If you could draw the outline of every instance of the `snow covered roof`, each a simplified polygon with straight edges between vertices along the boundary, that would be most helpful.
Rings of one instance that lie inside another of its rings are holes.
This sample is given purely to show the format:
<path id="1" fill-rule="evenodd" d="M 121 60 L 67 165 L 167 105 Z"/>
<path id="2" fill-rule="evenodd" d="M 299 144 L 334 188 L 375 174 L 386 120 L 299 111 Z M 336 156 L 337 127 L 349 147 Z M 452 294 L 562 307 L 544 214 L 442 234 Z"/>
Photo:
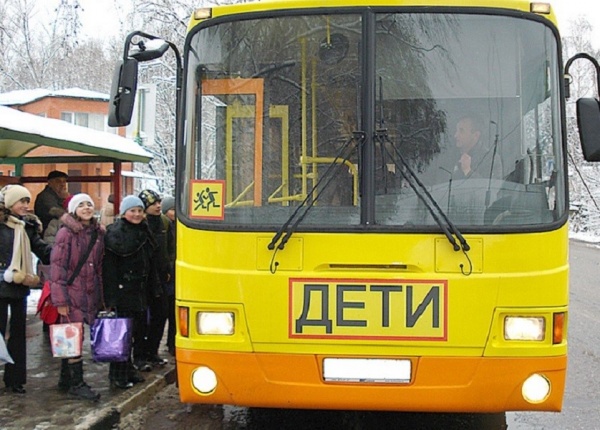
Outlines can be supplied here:
<path id="1" fill-rule="evenodd" d="M 98 157 L 98 161 L 130 161 L 148 163 L 153 156 L 132 140 L 114 134 L 98 131 L 85 127 L 77 126 L 61 120 L 47 118 L 19 111 L 8 107 L 0 106 L 0 163 L 8 161 L 5 159 L 25 157 L 35 147 L 44 146 L 72 150 Z"/>
<path id="2" fill-rule="evenodd" d="M 51 97 L 72 98 L 109 101 L 109 95 L 103 93 L 77 88 L 66 89 L 53 91 L 46 89 L 18 90 L 0 94 L 0 105 L 7 106 L 22 105 L 30 103 L 46 97 Z"/>
<path id="3" fill-rule="evenodd" d="M 126 177 L 155 180 L 160 180 L 159 176 L 152 175 L 137 171 L 122 170 L 121 172 L 121 176 Z"/>

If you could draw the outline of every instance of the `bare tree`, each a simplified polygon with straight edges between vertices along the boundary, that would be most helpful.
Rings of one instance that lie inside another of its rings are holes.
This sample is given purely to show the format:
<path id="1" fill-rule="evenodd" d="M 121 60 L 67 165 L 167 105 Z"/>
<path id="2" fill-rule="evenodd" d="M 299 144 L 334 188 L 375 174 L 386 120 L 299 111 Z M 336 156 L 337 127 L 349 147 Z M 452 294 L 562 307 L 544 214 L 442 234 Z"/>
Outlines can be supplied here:
<path id="1" fill-rule="evenodd" d="M 5 0 L 0 7 L 0 38 L 3 48 L 0 54 L 0 91 L 41 88 L 58 89 L 75 86 L 98 91 L 108 91 L 110 78 L 105 74 L 114 58 L 111 53 L 105 53 L 100 43 L 94 40 L 82 39 L 80 14 L 82 10 L 78 0 L 60 0 L 55 8 L 45 11 L 37 0 Z"/>
<path id="2" fill-rule="evenodd" d="M 597 230 L 600 225 L 600 214 L 598 210 L 598 203 L 600 199 L 600 166 L 585 161 L 581 150 L 575 110 L 575 102 L 582 97 L 598 97 L 596 70 L 587 60 L 575 60 L 568 71 L 571 76 L 570 91 L 570 97 L 566 102 L 567 124 L 568 160 L 570 169 L 574 174 L 570 176 L 570 196 L 572 209 L 576 209 L 571 218 L 571 228 L 575 231 Z M 596 58 L 600 58 L 600 52 L 594 49 L 591 42 L 592 38 L 593 27 L 586 17 L 580 16 L 571 22 L 567 36 L 563 37 L 564 58 L 565 62 L 574 55 L 581 52 L 587 53 Z"/>
<path id="3" fill-rule="evenodd" d="M 170 52 L 159 60 L 159 66 L 147 68 L 140 68 L 139 85 L 146 84 L 156 84 L 156 115 L 154 141 L 146 144 L 144 148 L 153 154 L 154 158 L 148 165 L 137 165 L 136 169 L 161 178 L 161 192 L 168 194 L 173 194 L 175 181 L 175 157 L 176 99 L 175 93 L 177 68 L 175 56 Z M 160 37 L 173 43 L 177 46 L 182 46 L 185 36 L 187 21 L 193 10 L 194 6 L 193 1 L 164 0 L 148 1 L 134 1 L 128 22 L 132 30 L 140 30 Z"/>

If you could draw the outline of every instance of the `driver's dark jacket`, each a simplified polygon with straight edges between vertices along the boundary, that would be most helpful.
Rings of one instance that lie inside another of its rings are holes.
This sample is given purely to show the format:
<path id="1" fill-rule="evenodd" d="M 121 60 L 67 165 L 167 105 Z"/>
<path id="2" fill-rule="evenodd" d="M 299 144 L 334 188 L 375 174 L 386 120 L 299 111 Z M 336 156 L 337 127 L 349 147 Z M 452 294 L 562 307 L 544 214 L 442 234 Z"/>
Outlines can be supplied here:
<path id="1" fill-rule="evenodd" d="M 10 265 L 12 258 L 14 238 L 14 230 L 6 225 L 6 221 L 8 217 L 9 213 L 2 204 L 0 207 L 0 298 L 19 299 L 29 296 L 30 288 L 21 284 L 11 283 L 4 281 L 4 272 Z M 40 236 L 41 224 L 35 215 L 28 215 L 19 218 L 25 221 L 25 230 L 30 242 L 31 250 L 44 264 L 49 264 L 50 259 L 51 247 L 42 240 Z"/>
<path id="2" fill-rule="evenodd" d="M 492 178 L 501 178 L 501 166 L 498 154 L 494 154 L 493 148 L 484 148 L 480 142 L 468 152 L 471 158 L 471 171 L 465 176 L 461 168 L 460 162 L 457 162 L 453 176 L 454 179 L 463 179 L 471 177 L 476 178 L 490 178 L 490 174 Z M 493 167 L 492 164 L 492 159 L 494 159 Z"/>
<path id="3" fill-rule="evenodd" d="M 115 222 L 107 227 L 107 232 L 105 236 L 105 253 L 103 261 L 103 283 L 105 304 L 108 308 L 130 312 L 145 311 L 149 295 L 157 293 L 153 289 L 160 285 L 157 276 L 156 254 L 158 246 L 151 233 L 146 220 L 139 224 L 133 224 L 122 218 L 118 218 Z"/>

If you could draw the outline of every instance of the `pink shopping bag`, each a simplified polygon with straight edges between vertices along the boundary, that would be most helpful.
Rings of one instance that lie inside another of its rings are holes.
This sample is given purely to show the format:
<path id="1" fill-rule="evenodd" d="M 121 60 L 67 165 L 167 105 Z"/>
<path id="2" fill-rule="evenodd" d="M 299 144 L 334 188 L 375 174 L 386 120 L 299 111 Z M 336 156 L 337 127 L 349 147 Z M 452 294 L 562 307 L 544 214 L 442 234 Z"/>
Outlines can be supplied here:
<path id="1" fill-rule="evenodd" d="M 71 358 L 81 356 L 82 352 L 83 330 L 83 324 L 79 322 L 75 323 L 67 322 L 69 323 L 56 324 L 50 325 L 50 338 L 53 357 L 62 358 Z"/>

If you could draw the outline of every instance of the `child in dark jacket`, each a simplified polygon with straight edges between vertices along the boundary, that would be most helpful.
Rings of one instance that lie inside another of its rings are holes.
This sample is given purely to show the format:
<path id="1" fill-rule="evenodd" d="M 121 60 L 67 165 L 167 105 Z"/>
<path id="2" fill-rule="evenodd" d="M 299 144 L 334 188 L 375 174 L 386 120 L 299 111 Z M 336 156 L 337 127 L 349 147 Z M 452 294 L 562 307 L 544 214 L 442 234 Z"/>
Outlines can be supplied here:
<path id="1" fill-rule="evenodd" d="M 18 185 L 9 185 L 0 190 L 0 335 L 6 337 L 8 327 L 10 327 L 9 339 L 7 343 L 8 352 L 14 360 L 14 364 L 9 363 L 5 365 L 3 379 L 8 392 L 22 394 L 26 392 L 24 385 L 26 381 L 26 299 L 30 292 L 30 287 L 39 285 L 39 278 L 34 272 L 31 251 L 47 265 L 49 261 L 51 249 L 40 237 L 41 229 L 41 222 L 33 215 L 29 213 L 29 206 L 31 199 L 31 194 L 25 187 Z M 10 324 L 7 318 L 10 307 Z"/>
<path id="2" fill-rule="evenodd" d="M 147 325 L 145 349 L 147 353 L 146 362 L 141 364 L 150 371 L 152 366 L 163 366 L 169 361 L 159 356 L 159 346 L 164 334 L 165 325 L 168 318 L 168 298 L 164 288 L 170 279 L 170 254 L 174 253 L 174 243 L 171 239 L 170 222 L 166 215 L 162 214 L 162 200 L 158 193 L 147 188 L 138 195 L 144 204 L 146 219 L 154 238 L 158 245 L 155 262 L 155 268 L 157 275 L 158 285 L 153 286 L 152 290 L 156 293 L 148 297 L 149 320 Z"/>
<path id="3" fill-rule="evenodd" d="M 109 379 L 115 388 L 130 388 L 133 384 L 144 380 L 134 366 L 134 362 L 143 362 L 148 353 L 144 349 L 144 338 L 147 314 L 147 297 L 154 293 L 148 290 L 157 284 L 155 265 L 155 253 L 158 246 L 151 233 L 144 215 L 144 205 L 139 197 L 130 195 L 124 198 L 120 206 L 120 217 L 112 224 L 108 226 L 105 238 L 105 254 L 103 262 L 103 279 L 105 304 L 108 309 L 116 311 L 119 317 L 133 317 L 133 342 L 132 355 L 127 362 L 110 362 Z"/>

